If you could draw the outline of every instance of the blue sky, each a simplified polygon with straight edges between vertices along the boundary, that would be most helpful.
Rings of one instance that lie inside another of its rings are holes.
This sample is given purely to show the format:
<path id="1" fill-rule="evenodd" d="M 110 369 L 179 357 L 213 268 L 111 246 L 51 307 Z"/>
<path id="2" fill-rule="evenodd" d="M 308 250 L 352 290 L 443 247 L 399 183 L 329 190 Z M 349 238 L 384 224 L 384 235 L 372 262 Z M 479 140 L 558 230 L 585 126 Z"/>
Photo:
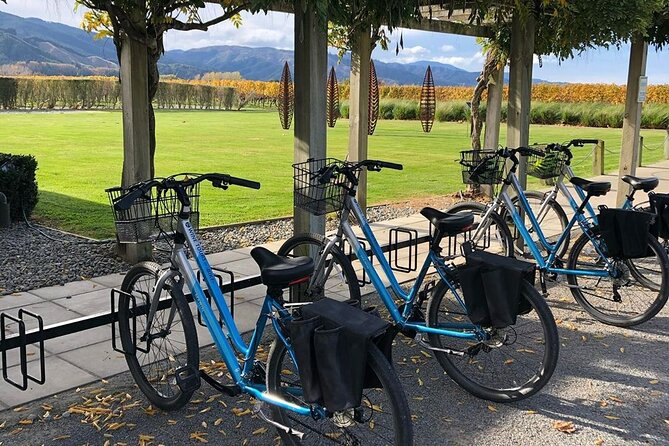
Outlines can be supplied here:
<path id="1" fill-rule="evenodd" d="M 291 14 L 271 13 L 255 15 L 245 14 L 242 29 L 236 29 L 229 23 L 219 24 L 207 32 L 171 32 L 166 35 L 166 49 L 186 49 L 214 45 L 239 45 L 255 47 L 266 46 L 285 49 L 293 49 L 293 18 Z M 393 43 L 390 51 L 376 50 L 373 57 L 384 62 L 412 62 L 422 60 L 435 61 L 450 64 L 469 71 L 480 71 L 483 61 L 481 49 L 474 38 L 408 30 L 402 30 L 404 47 L 396 56 Z M 533 77 L 558 82 L 626 83 L 629 46 L 624 44 L 620 49 L 597 49 L 588 51 L 573 59 L 561 62 L 550 56 L 543 56 L 541 66 L 535 61 Z M 82 11 L 73 13 L 73 0 L 8 0 L 8 5 L 1 5 L 0 10 L 25 17 L 35 17 L 79 27 Z M 669 83 L 669 63 L 668 50 L 658 52 L 650 47 L 648 56 L 647 73 L 650 84 Z M 215 16 L 217 10 L 212 6 L 203 13 L 204 18 Z M 395 40 L 399 40 L 399 31 L 391 37 Z"/>

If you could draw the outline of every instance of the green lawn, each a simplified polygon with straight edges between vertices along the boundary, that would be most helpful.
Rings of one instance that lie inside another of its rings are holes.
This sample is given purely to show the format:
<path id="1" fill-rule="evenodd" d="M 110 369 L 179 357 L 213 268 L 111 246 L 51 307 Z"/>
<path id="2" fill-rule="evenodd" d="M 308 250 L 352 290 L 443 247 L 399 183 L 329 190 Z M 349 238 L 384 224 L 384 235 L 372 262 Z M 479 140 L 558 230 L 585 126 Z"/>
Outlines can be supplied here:
<path id="1" fill-rule="evenodd" d="M 292 182 L 293 132 L 281 129 L 276 112 L 236 112 L 157 112 L 157 176 L 181 172 L 221 172 L 261 181 L 262 189 L 258 191 L 235 188 L 225 191 L 203 186 L 202 224 L 208 226 L 289 215 L 292 211 Z M 38 159 L 40 199 L 35 215 L 39 220 L 70 231 L 97 237 L 107 237 L 113 234 L 112 216 L 104 189 L 119 184 L 122 161 L 122 116 L 120 112 L 83 112 L 79 113 L 0 113 L 0 152 L 32 154 Z M 418 121 L 382 121 L 370 140 L 369 157 L 399 162 L 406 167 L 402 172 L 388 170 L 369 176 L 371 204 L 409 198 L 450 193 L 462 189 L 458 152 L 469 147 L 467 123 L 435 123 L 431 133 L 424 134 Z M 608 151 L 605 158 L 607 171 L 617 169 L 621 129 L 588 128 L 534 125 L 530 141 L 544 142 L 563 141 L 578 137 L 605 139 Z M 329 156 L 345 157 L 348 137 L 348 122 L 340 119 L 335 129 L 328 129 Z M 665 131 L 643 131 L 646 147 L 644 162 L 652 162 L 661 158 Z M 580 162 L 591 150 L 583 148 L 576 155 L 576 171 L 587 177 L 591 169 L 591 158 Z M 503 125 L 501 141 L 505 141 Z"/>

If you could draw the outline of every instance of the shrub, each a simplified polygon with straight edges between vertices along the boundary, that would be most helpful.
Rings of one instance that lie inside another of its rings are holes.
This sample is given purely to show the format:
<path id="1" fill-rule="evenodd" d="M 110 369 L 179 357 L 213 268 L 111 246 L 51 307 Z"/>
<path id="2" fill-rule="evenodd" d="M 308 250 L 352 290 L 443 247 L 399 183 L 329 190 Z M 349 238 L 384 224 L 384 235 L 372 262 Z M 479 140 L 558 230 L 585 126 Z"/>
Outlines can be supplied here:
<path id="1" fill-rule="evenodd" d="M 417 102 L 398 102 L 395 106 L 393 110 L 393 118 L 397 120 L 412 120 L 416 119 L 419 115 L 419 106 Z"/>
<path id="2" fill-rule="evenodd" d="M 348 103 L 344 103 L 346 102 L 340 104 L 340 117 L 344 119 L 348 119 L 349 117 L 349 107 Z"/>
<path id="3" fill-rule="evenodd" d="M 0 191 L 6 195 L 11 208 L 11 218 L 16 221 L 22 219 L 25 211 L 26 218 L 30 216 L 38 200 L 38 191 L 36 179 L 37 161 L 32 155 L 13 155 L 0 153 Z"/>

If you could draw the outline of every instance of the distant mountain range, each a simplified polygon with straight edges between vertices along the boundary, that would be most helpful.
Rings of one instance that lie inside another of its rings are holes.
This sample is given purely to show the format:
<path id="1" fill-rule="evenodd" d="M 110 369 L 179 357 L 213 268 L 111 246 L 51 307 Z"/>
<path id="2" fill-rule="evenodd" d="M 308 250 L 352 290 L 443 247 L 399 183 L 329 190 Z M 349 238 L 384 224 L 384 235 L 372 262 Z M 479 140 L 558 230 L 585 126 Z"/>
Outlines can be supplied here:
<path id="1" fill-rule="evenodd" d="M 91 34 L 77 28 L 32 18 L 24 18 L 0 12 L 0 75 L 38 74 L 43 75 L 118 75 L 118 62 L 115 48 L 111 39 L 94 40 Z M 270 48 L 254 48 L 238 46 L 212 46 L 197 49 L 167 51 L 161 59 L 159 66 L 161 74 L 170 74 L 187 79 L 210 72 L 232 72 L 239 71 L 245 80 L 279 80 L 284 62 L 288 61 L 292 68 L 294 57 L 293 51 Z M 446 64 L 422 61 L 406 64 L 375 62 L 378 78 L 385 84 L 414 85 L 421 84 L 428 64 L 432 67 L 435 85 L 474 85 L 479 72 L 471 72 Z M 346 57 L 338 63 L 337 56 L 330 54 L 328 64 L 335 67 L 339 79 L 345 79 L 349 77 L 350 58 Z"/>

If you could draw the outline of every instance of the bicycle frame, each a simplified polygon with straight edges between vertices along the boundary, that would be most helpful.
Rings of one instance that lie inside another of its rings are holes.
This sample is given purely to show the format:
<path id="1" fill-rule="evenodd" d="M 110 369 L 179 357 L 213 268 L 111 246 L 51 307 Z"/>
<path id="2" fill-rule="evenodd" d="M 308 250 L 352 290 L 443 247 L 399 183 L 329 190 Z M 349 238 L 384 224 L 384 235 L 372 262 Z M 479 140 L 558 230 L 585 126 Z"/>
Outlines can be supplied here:
<path id="1" fill-rule="evenodd" d="M 304 416 L 312 416 L 312 407 L 300 406 L 268 394 L 264 385 L 254 384 L 250 379 L 256 353 L 268 319 L 270 319 L 277 334 L 288 348 L 288 352 L 294 360 L 294 354 L 277 321 L 272 312 L 277 311 L 280 317 L 290 318 L 290 314 L 282 305 L 269 295 L 265 297 L 254 331 L 248 345 L 243 340 L 216 280 L 214 273 L 205 255 L 202 247 L 189 220 L 180 218 L 178 224 L 177 234 L 183 235 L 185 243 L 175 243 L 171 257 L 172 267 L 163 273 L 157 282 L 147 320 L 147 334 L 157 309 L 160 296 L 161 284 L 180 275 L 188 286 L 209 332 L 235 383 L 241 390 L 257 399 Z M 209 303 L 193 269 L 186 256 L 185 245 L 189 247 L 211 295 L 222 318 L 223 324 L 219 324 L 213 309 Z M 244 357 L 242 366 L 238 361 L 235 352 L 239 353 Z M 170 325 L 176 309 L 173 305 L 168 322 Z M 223 327 L 227 328 L 227 333 L 223 331 Z M 321 408 L 314 408 L 319 413 Z"/>
<path id="2" fill-rule="evenodd" d="M 526 244 L 540 269 L 551 273 L 597 277 L 608 277 L 613 267 L 601 250 L 599 245 L 592 235 L 590 223 L 583 214 L 583 208 L 590 204 L 586 200 L 588 196 L 584 195 L 582 204 L 577 206 L 573 197 L 569 195 L 570 203 L 575 209 L 574 215 L 569 222 L 563 232 L 555 243 L 550 243 L 541 228 L 538 220 L 527 199 L 515 173 L 509 172 L 507 180 L 503 185 L 499 194 L 482 217 L 482 221 L 488 221 L 491 213 L 496 212 L 503 202 L 513 220 L 516 227 Z M 572 229 L 577 224 L 591 241 L 601 259 L 605 259 L 606 265 L 606 270 L 597 270 L 587 269 L 573 270 L 554 267 L 559 249 Z M 509 187 L 513 188 L 519 200 L 518 204 L 529 219 L 532 230 L 537 234 L 540 244 L 548 254 L 545 258 L 539 247 L 532 238 L 519 212 L 513 202 L 508 192 Z M 485 225 L 480 225 L 473 237 L 475 241 L 482 236 L 481 231 L 485 230 Z M 560 182 L 561 188 L 565 188 L 566 193 L 569 193 L 564 184 Z"/>
<path id="3" fill-rule="evenodd" d="M 371 281 L 395 323 L 404 329 L 414 330 L 420 333 L 430 333 L 453 337 L 475 340 L 487 339 L 487 334 L 481 327 L 470 323 L 441 323 L 439 327 L 428 327 L 426 322 L 417 322 L 409 320 L 413 311 L 418 293 L 430 267 L 434 266 L 438 274 L 451 291 L 462 308 L 466 309 L 464 302 L 449 279 L 449 266 L 434 252 L 430 250 L 411 289 L 407 293 L 402 289 L 387 260 L 380 245 L 354 195 L 348 194 L 345 198 L 338 231 L 334 237 L 330 238 L 323 251 L 327 253 L 336 246 L 340 246 L 344 237 L 348 241 Z M 388 280 L 392 291 L 404 304 L 403 312 L 400 311 L 367 254 L 366 250 L 359 241 L 349 222 L 349 217 L 352 213 L 362 228 L 365 239 L 369 242 L 372 254 L 378 261 L 384 274 Z M 312 280 L 316 279 L 325 267 L 326 253 L 318 259 L 315 271 Z M 453 331 L 457 329 L 462 330 L 469 330 L 471 332 Z"/>

